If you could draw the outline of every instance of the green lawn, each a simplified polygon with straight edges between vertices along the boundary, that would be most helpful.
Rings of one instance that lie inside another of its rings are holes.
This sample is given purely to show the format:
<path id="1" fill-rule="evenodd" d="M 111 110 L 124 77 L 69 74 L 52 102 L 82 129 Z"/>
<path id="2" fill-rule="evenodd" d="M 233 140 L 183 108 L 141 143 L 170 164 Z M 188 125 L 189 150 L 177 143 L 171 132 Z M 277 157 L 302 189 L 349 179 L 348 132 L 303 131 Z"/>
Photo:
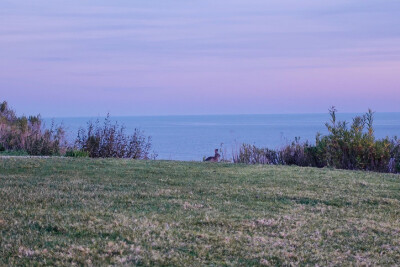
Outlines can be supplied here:
<path id="1" fill-rule="evenodd" d="M 107 159 L 39 158 L 12 158 L 0 158 L 0 265 L 109 265 L 269 265 L 296 264 L 327 265 L 370 264 L 392 265 L 400 263 L 400 175 L 282 166 L 252 166 L 224 164 L 159 161 L 140 161 Z"/>

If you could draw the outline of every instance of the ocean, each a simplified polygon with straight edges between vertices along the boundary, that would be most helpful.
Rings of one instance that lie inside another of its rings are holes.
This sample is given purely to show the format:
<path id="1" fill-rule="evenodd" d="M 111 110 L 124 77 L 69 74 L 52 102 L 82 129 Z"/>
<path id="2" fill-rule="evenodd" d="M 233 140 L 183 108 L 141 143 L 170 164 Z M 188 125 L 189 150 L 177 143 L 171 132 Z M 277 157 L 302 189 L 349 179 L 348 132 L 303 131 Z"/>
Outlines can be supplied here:
<path id="1" fill-rule="evenodd" d="M 206 156 L 213 155 L 215 148 L 223 148 L 229 158 L 232 154 L 243 143 L 253 144 L 260 147 L 278 148 L 292 141 L 296 137 L 300 137 L 301 141 L 308 141 L 315 143 L 316 133 L 327 134 L 325 123 L 330 120 L 329 114 L 270 114 L 268 115 L 203 115 L 181 116 L 143 116 L 113 117 L 111 119 L 126 127 L 126 133 L 130 133 L 136 128 L 141 129 L 147 136 L 151 136 L 153 149 L 158 155 L 157 159 L 167 160 L 200 161 Z M 400 136 L 400 113 L 376 113 L 374 122 L 376 138 Z M 53 121 L 57 124 L 62 124 L 66 127 L 68 140 L 72 143 L 76 137 L 78 129 L 86 126 L 87 121 L 105 118 L 73 117 L 75 118 L 44 118 L 47 126 Z M 338 120 L 345 120 L 351 123 L 353 117 L 360 114 L 337 114 Z"/>

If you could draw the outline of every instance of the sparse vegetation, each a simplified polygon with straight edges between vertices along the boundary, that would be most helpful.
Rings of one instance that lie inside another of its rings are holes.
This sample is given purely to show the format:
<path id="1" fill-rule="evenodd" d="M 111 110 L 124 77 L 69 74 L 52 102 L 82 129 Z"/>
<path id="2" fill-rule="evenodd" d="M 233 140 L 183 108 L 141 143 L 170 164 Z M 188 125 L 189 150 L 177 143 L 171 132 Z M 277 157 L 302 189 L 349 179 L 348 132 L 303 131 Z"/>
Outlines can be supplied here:
<path id="1" fill-rule="evenodd" d="M 145 159 L 156 158 L 155 153 L 151 154 L 151 137 L 146 137 L 143 132 L 136 128 L 131 136 L 125 133 L 125 127 L 116 122 L 112 123 L 110 116 L 108 114 L 102 126 L 98 119 L 96 122 L 88 121 L 86 129 L 82 128 L 79 131 L 75 143 L 75 148 L 80 151 L 87 153 L 89 157 L 96 158 L 122 158 Z"/>
<path id="2" fill-rule="evenodd" d="M 125 126 L 112 122 L 109 114 L 105 119 L 102 126 L 99 120 L 95 122 L 89 121 L 86 129 L 81 128 L 73 146 L 68 146 L 65 137 L 65 131 L 63 127 L 51 124 L 50 128 L 45 128 L 40 115 L 27 117 L 25 116 L 17 117 L 14 110 L 10 109 L 8 105 L 5 101 L 0 104 L 0 153 L 3 155 L 21 155 L 50 156 L 55 155 L 71 157 L 82 157 L 105 158 L 109 157 L 118 158 L 147 159 L 154 159 L 158 156 L 151 150 L 151 137 L 146 137 L 142 131 L 135 129 L 132 135 L 125 134 Z"/>
<path id="3" fill-rule="evenodd" d="M 95 266 L 114 265 L 172 265 L 176 266 L 275 265 L 397 265 L 400 261 L 400 175 L 391 174 L 284 166 L 231 164 L 209 164 L 186 162 L 51 157 L 47 158 L 0 158 L 0 265 L 16 266 L 27 265 L 91 265 Z"/>
<path id="4" fill-rule="evenodd" d="M 26 151 L 20 150 L 13 151 L 7 150 L 9 151 L 2 151 L 0 152 L 0 156 L 27 156 L 29 155 Z"/>
<path id="5" fill-rule="evenodd" d="M 67 150 L 67 151 L 65 155 L 67 157 L 77 157 L 75 158 L 84 157 L 89 157 L 89 153 L 85 151 L 71 149 Z"/>
<path id="6" fill-rule="evenodd" d="M 400 140 L 396 137 L 377 140 L 374 136 L 373 119 L 373 113 L 370 109 L 364 116 L 355 117 L 350 127 L 348 127 L 348 123 L 344 121 L 337 121 L 336 116 L 336 108 L 330 109 L 331 121 L 325 124 L 330 134 L 323 136 L 317 133 L 315 146 L 307 142 L 301 143 L 300 138 L 296 138 L 292 143 L 277 150 L 273 150 L 266 148 L 258 148 L 255 146 L 243 144 L 233 158 L 234 163 L 261 164 L 271 164 L 292 165 L 318 167 L 330 167 L 342 169 L 375 171 L 379 172 L 400 173 Z"/>
<path id="7" fill-rule="evenodd" d="M 40 115 L 27 117 L 25 116 L 18 117 L 12 109 L 8 105 L 5 101 L 0 104 L 0 151 L 8 151 L 8 153 L 14 153 L 19 154 L 23 151 L 30 155 L 60 155 L 64 154 L 66 147 L 65 132 L 63 126 L 55 126 L 53 123 L 47 130 L 44 126 Z"/>

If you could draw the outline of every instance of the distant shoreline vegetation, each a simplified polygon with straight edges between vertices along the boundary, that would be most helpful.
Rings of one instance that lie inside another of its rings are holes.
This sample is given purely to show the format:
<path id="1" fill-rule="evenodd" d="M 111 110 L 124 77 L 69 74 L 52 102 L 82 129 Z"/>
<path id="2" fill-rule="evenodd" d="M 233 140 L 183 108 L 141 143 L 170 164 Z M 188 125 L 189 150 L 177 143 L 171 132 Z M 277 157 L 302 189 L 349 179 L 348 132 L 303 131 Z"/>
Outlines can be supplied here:
<path id="1" fill-rule="evenodd" d="M 155 159 L 157 155 L 153 151 L 151 154 L 151 137 L 146 137 L 143 132 L 138 129 L 134 130 L 133 134 L 129 135 L 125 133 L 125 127 L 116 123 L 111 123 L 110 116 L 106 117 L 102 125 L 98 120 L 94 123 L 91 121 L 87 122 L 87 127 L 79 130 L 76 138 L 74 144 L 68 144 L 65 137 L 65 130 L 62 125 L 56 126 L 53 122 L 47 130 L 40 115 L 27 117 L 23 116 L 17 117 L 15 111 L 9 107 L 7 102 L 3 101 L 0 105 L 0 153 L 4 155 L 19 155 L 52 156 L 84 157 L 101 158 L 121 158 L 144 159 Z"/>
<path id="2" fill-rule="evenodd" d="M 154 159 L 158 156 L 153 152 L 151 154 L 151 136 L 146 137 L 142 131 L 136 128 L 134 130 L 133 134 L 129 135 L 125 133 L 125 128 L 123 125 L 119 125 L 118 122 L 112 123 L 108 113 L 102 125 L 98 119 L 95 122 L 89 121 L 86 128 L 80 128 L 72 151 L 76 151 L 77 155 L 86 155 L 93 158 L 120 158 L 143 159 Z M 71 149 L 67 152 L 71 153 Z"/>
<path id="3" fill-rule="evenodd" d="M 291 143 L 279 149 L 262 148 L 247 144 L 242 144 L 239 149 L 232 154 L 232 160 L 226 160 L 224 152 L 222 158 L 224 162 L 252 164 L 292 165 L 323 168 L 328 167 L 343 169 L 373 171 L 378 172 L 400 173 L 400 141 L 396 136 L 379 139 L 375 138 L 373 125 L 374 113 L 370 110 L 362 116 L 354 117 L 351 125 L 344 121 L 338 121 L 336 117 L 337 111 L 333 106 L 329 111 L 331 118 L 330 122 L 326 123 L 328 134 L 323 136 L 317 132 L 315 145 L 308 142 L 301 142 L 299 137 Z M 109 114 L 101 124 L 100 120 L 87 122 L 86 128 L 80 128 L 73 144 L 67 144 L 64 127 L 52 124 L 47 130 L 40 115 L 28 117 L 24 116 L 18 117 L 5 101 L 0 104 L 0 155 L 28 155 L 109 158 L 156 159 L 157 154 L 151 151 L 152 145 L 150 136 L 145 136 L 144 132 L 139 129 L 135 129 L 132 134 L 127 134 L 124 125 L 120 125 L 116 122 L 112 123 Z"/>
<path id="4" fill-rule="evenodd" d="M 237 151 L 233 153 L 233 163 L 259 164 L 288 165 L 292 165 L 323 168 L 321 167 L 329 167 L 341 169 L 396 173 L 400 173 L 400 141 L 396 136 L 391 138 L 376 139 L 374 135 L 373 119 L 374 113 L 370 110 L 362 116 L 358 116 L 354 117 L 351 126 L 345 121 L 338 121 L 336 117 L 337 111 L 335 107 L 331 107 L 329 111 L 331 118 L 330 122 L 325 124 L 329 133 L 324 136 L 317 132 L 315 145 L 308 142 L 300 142 L 300 138 L 296 138 L 293 142 L 279 149 L 260 148 L 253 145 L 243 144 Z"/>
<path id="5" fill-rule="evenodd" d="M 65 153 L 67 146 L 65 135 L 65 129 L 61 126 L 55 126 L 52 122 L 50 128 L 46 129 L 40 115 L 27 117 L 23 116 L 17 117 L 15 111 L 11 109 L 6 101 L 3 101 L 0 105 L 0 151 L 6 152 L 13 154 L 43 155 L 47 156 L 54 155 L 61 155 Z"/>

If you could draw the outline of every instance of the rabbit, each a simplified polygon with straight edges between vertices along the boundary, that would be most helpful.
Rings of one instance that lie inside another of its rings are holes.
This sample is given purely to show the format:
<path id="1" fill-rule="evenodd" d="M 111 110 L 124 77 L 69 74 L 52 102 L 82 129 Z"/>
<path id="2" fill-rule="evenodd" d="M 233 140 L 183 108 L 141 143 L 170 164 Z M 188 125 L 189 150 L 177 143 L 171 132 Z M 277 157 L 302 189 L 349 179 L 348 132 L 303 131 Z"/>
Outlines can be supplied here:
<path id="1" fill-rule="evenodd" d="M 214 162 L 219 162 L 220 156 L 219 152 L 218 154 L 218 149 L 215 149 L 215 156 L 206 158 L 205 161 Z"/>

